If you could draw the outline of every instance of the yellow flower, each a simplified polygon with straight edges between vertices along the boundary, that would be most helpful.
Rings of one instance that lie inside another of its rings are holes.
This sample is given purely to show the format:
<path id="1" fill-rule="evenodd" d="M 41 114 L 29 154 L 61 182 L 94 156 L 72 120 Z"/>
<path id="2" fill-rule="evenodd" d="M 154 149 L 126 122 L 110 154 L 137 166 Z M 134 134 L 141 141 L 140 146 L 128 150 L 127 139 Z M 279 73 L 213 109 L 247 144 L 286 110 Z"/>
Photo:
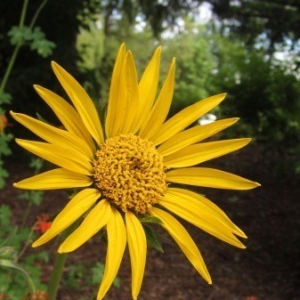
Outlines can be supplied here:
<path id="1" fill-rule="evenodd" d="M 199 125 L 186 129 L 204 114 L 219 104 L 224 98 L 226 94 L 220 94 L 200 101 L 186 108 L 166 121 L 173 95 L 174 86 L 175 58 L 172 61 L 166 78 L 156 100 L 159 72 L 161 47 L 158 47 L 139 81 L 137 75 L 132 53 L 122 45 L 119 50 L 113 71 L 104 130 L 93 102 L 77 81 L 66 71 L 56 63 L 52 63 L 53 71 L 70 99 L 71 104 L 56 94 L 40 86 L 34 86 L 41 97 L 52 109 L 62 123 L 65 129 L 60 129 L 26 115 L 11 112 L 12 117 L 45 141 L 15 140 L 19 145 L 36 155 L 58 166 L 57 168 L 18 182 L 13 185 L 18 188 L 43 190 L 75 188 L 80 190 L 57 216 L 48 230 L 32 246 L 37 247 L 47 242 L 62 232 L 79 218 L 83 219 L 78 228 L 73 231 L 59 247 L 58 253 L 72 252 L 86 242 L 103 228 L 107 230 L 108 244 L 105 268 L 97 299 L 102 299 L 110 287 L 118 271 L 127 244 L 131 260 L 132 278 L 132 298 L 137 299 L 143 279 L 146 260 L 147 244 L 145 232 L 141 222 L 141 217 L 150 216 L 158 218 L 192 264 L 208 283 L 212 282 L 199 250 L 187 231 L 173 215 L 180 217 L 220 239 L 239 248 L 245 248 L 236 236 L 246 238 L 245 234 L 232 222 L 222 210 L 203 196 L 178 186 L 182 184 L 225 189 L 244 190 L 256 188 L 259 184 L 233 174 L 210 168 L 198 167 L 200 163 L 226 154 L 241 148 L 250 142 L 248 138 L 219 141 L 201 142 L 205 139 L 236 123 L 237 118 L 223 119 L 207 125 Z"/>

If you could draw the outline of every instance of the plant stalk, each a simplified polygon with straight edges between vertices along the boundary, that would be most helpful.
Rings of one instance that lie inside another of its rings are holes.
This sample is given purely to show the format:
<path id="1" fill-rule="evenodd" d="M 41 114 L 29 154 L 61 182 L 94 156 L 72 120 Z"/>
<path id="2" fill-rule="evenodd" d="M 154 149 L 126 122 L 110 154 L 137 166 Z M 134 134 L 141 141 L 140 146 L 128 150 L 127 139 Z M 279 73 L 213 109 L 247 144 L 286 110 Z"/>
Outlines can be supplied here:
<path id="1" fill-rule="evenodd" d="M 60 254 L 61 253 L 57 253 L 53 269 L 48 287 L 47 292 L 48 292 L 49 300 L 56 300 L 57 293 L 64 266 L 66 261 L 67 255 L 66 253 Z"/>

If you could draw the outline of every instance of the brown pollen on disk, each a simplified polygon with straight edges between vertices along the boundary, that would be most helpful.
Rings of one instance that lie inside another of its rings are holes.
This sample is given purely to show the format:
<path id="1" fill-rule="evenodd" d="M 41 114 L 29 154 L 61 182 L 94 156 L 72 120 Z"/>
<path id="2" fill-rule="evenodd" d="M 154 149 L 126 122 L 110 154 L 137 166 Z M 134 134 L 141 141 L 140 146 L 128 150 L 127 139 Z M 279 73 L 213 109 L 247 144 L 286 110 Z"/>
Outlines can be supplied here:
<path id="1" fill-rule="evenodd" d="M 131 210 L 137 213 L 144 214 L 160 199 L 167 186 L 166 183 L 165 167 L 163 163 L 163 159 L 152 143 L 133 134 L 123 134 L 108 139 L 95 154 L 95 158 L 93 162 L 95 184 L 102 194 L 105 197 L 112 203 L 123 211 Z"/>

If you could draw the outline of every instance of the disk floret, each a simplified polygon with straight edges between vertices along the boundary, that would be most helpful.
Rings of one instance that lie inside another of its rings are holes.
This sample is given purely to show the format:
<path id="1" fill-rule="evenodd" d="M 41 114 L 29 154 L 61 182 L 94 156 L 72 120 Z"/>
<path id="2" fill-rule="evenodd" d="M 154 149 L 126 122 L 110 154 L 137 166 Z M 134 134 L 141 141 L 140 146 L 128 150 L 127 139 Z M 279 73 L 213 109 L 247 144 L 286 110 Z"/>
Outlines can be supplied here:
<path id="1" fill-rule="evenodd" d="M 118 136 L 107 139 L 100 149 L 96 151 L 93 163 L 94 169 L 94 178 L 96 186 L 101 190 L 102 195 L 123 211 L 131 210 L 144 215 L 154 204 L 158 202 L 163 193 L 166 188 L 166 181 L 165 168 L 162 157 L 157 151 L 152 143 L 133 134 L 123 134 Z"/>

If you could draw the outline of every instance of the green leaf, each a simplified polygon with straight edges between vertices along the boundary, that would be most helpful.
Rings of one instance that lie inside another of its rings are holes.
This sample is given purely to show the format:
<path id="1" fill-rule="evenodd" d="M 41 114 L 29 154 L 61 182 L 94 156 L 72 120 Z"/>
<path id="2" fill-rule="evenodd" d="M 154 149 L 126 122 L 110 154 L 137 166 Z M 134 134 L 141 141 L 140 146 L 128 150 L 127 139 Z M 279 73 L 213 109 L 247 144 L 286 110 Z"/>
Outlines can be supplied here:
<path id="1" fill-rule="evenodd" d="M 92 269 L 92 278 L 91 283 L 94 284 L 98 284 L 101 279 L 103 275 L 104 269 L 104 264 L 99 262 L 98 261 Z"/>
<path id="2" fill-rule="evenodd" d="M 3 203 L 0 207 L 0 224 L 4 227 L 10 227 L 10 218 L 12 214 L 12 213 L 8 205 L 4 204 Z"/>
<path id="3" fill-rule="evenodd" d="M 29 27 L 25 26 L 24 26 L 21 28 L 17 26 L 13 26 L 11 30 L 7 33 L 10 37 L 10 41 L 11 45 L 16 45 L 20 43 L 22 43 L 26 41 L 30 41 L 32 38 L 32 33 Z"/>
<path id="4" fill-rule="evenodd" d="M 45 38 L 45 34 L 41 29 L 40 27 L 35 27 L 34 29 L 33 27 L 32 34 L 32 40 L 35 41 L 44 40 Z"/>
<path id="5" fill-rule="evenodd" d="M 141 223 L 149 223 L 156 224 L 160 224 L 164 223 L 158 218 L 153 216 L 147 216 L 141 219 L 140 220 Z"/>
<path id="6" fill-rule="evenodd" d="M 27 282 L 29 288 L 32 293 L 36 292 L 35 291 L 35 287 L 33 282 L 31 278 L 25 269 L 20 266 L 20 265 L 13 262 L 9 260 L 4 259 L 0 259 L 0 266 L 14 269 L 18 271 L 24 275 Z"/>
<path id="7" fill-rule="evenodd" d="M 143 226 L 146 236 L 147 241 L 149 245 L 153 247 L 157 250 L 163 253 L 164 252 L 162 247 L 158 240 L 157 241 L 156 235 L 152 228 L 148 227 L 150 226 L 143 225 Z"/>
<path id="8" fill-rule="evenodd" d="M 3 259 L 7 259 L 11 261 L 14 261 L 15 260 L 17 256 L 17 252 L 16 251 L 13 247 L 9 246 L 3 246 L 5 247 L 0 247 L 0 258 Z"/>
<path id="9" fill-rule="evenodd" d="M 53 54 L 53 50 L 56 46 L 56 44 L 52 42 L 45 39 L 41 39 L 43 40 L 34 40 L 31 44 L 30 48 L 32 49 L 30 50 L 36 50 L 39 55 L 45 58 Z"/>
<path id="10" fill-rule="evenodd" d="M 92 277 L 91 282 L 92 284 L 96 284 L 98 285 L 101 280 L 103 276 L 104 268 L 105 267 L 103 263 L 99 262 L 98 261 L 92 269 Z M 114 282 L 113 280 L 113 285 L 118 288 L 120 287 L 120 281 L 119 277 L 115 277 Z"/>
<path id="11" fill-rule="evenodd" d="M 34 171 L 38 171 L 41 170 L 42 167 L 44 163 L 44 160 L 40 158 L 36 157 L 38 158 L 32 158 L 32 159 L 29 165 L 32 168 L 36 170 Z"/>
<path id="12" fill-rule="evenodd" d="M 0 104 L 10 104 L 11 102 L 12 97 L 11 94 L 3 92 L 0 95 Z M 2 113 L 2 111 L 0 111 L 1 115 Z"/>

